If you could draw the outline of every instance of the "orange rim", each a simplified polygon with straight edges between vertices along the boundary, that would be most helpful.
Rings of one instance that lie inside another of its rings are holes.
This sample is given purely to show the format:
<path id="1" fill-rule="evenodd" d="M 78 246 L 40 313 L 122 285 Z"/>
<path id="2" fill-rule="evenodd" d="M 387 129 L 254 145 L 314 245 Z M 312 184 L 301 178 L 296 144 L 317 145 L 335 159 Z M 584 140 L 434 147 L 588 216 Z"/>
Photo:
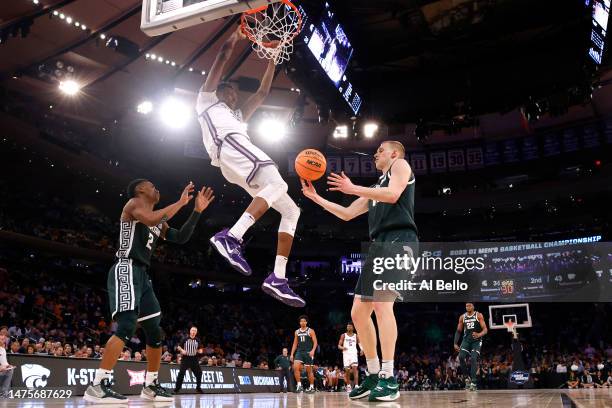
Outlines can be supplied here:
<path id="1" fill-rule="evenodd" d="M 251 41 L 257 43 L 256 39 L 246 27 L 247 26 L 246 15 L 251 15 L 265 10 L 271 5 L 267 5 L 254 9 L 249 10 L 243 13 L 241 17 L 241 30 L 244 35 Z M 292 36 L 285 42 L 290 42 L 298 35 L 301 30 L 302 24 L 302 18 L 301 14 L 296 6 L 289 0 L 281 0 L 281 2 L 290 7 L 291 7 L 298 17 L 297 27 Z M 267 48 L 277 48 L 281 43 L 267 42 L 262 42 L 260 45 Z"/>

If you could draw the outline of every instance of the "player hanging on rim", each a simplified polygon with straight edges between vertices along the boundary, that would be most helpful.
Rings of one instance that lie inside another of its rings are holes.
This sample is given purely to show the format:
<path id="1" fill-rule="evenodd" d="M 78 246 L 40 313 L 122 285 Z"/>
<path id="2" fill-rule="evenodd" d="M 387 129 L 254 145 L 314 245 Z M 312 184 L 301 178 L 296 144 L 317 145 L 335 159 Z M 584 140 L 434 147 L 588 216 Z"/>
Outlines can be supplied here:
<path id="1" fill-rule="evenodd" d="M 376 168 L 383 173 L 376 185 L 369 187 L 355 186 L 343 172 L 339 175 L 332 172 L 328 178 L 329 190 L 341 192 L 359 197 L 347 207 L 333 203 L 319 196 L 311 183 L 302 179 L 302 192 L 307 197 L 341 219 L 347 221 L 369 211 L 369 236 L 374 243 L 418 243 L 416 224 L 414 220 L 414 188 L 415 178 L 408 163 L 404 158 L 405 150 L 402 144 L 396 141 L 384 141 L 379 147 L 374 156 Z M 364 268 L 358 280 L 351 315 L 354 324 L 360 335 L 361 346 L 366 358 L 368 374 L 364 382 L 350 391 L 349 398 L 356 399 L 368 396 L 370 401 L 390 401 L 399 398 L 399 386 L 394 376 L 394 356 L 397 337 L 397 326 L 393 309 L 395 299 L 400 294 L 389 291 L 374 291 L 372 284 L 375 276 L 371 268 Z M 376 314 L 382 354 L 382 367 L 378 357 L 376 332 L 371 315 Z"/>
<path id="2" fill-rule="evenodd" d="M 459 316 L 457 328 L 454 338 L 454 349 L 459 352 L 459 356 L 462 372 L 467 378 L 467 357 L 470 356 L 470 377 L 466 379 L 466 389 L 473 391 L 477 390 L 477 372 L 482 342 L 482 337 L 486 335 L 488 331 L 483 315 L 475 310 L 473 303 L 465 303 L 466 313 Z M 457 344 L 463 331 L 463 337 L 461 345 Z M 481 331 L 476 331 L 479 324 Z"/>
<path id="3" fill-rule="evenodd" d="M 184 189 L 178 201 L 162 209 L 154 210 L 155 205 L 160 201 L 160 194 L 152 182 L 145 179 L 136 179 L 129 184 L 127 191 L 129 200 L 121 212 L 119 248 L 116 254 L 117 260 L 109 271 L 107 285 L 111 315 L 118 325 L 115 333 L 105 345 L 105 352 L 92 384 L 85 390 L 84 399 L 89 402 L 100 403 L 127 403 L 127 398 L 111 389 L 110 376 L 120 354 L 135 332 L 137 323 L 141 325 L 146 337 L 147 367 L 144 386 L 140 397 L 152 401 L 173 401 L 172 394 L 159 385 L 158 373 L 161 362 L 161 309 L 148 274 L 152 254 L 160 237 L 166 241 L 183 244 L 189 240 L 202 212 L 214 198 L 212 189 L 204 187 L 197 193 L 193 211 L 180 230 L 170 228 L 166 221 L 170 219 L 193 198 L 194 185 L 190 182 Z"/>
<path id="4" fill-rule="evenodd" d="M 227 261 L 233 268 L 245 275 L 251 275 L 252 271 L 244 256 L 243 235 L 271 206 L 281 214 L 274 271 L 263 281 L 262 288 L 264 292 L 290 306 L 303 307 L 305 303 L 289 286 L 285 276 L 287 263 L 300 213 L 299 208 L 287 193 L 288 186 L 281 176 L 274 162 L 262 151 L 251 142 L 247 132 L 247 121 L 263 102 L 269 93 L 276 67 L 271 59 L 268 65 L 257 92 L 252 95 L 238 108 L 238 95 L 236 89 L 227 82 L 220 82 L 225 66 L 232 54 L 236 43 L 243 37 L 239 27 L 223 45 L 212 66 L 205 82 L 198 95 L 196 108 L 201 126 L 204 145 L 211 159 L 211 164 L 220 168 L 223 175 L 228 182 L 239 185 L 254 198 L 240 218 L 231 228 L 222 230 L 211 238 L 212 245 Z"/>
<path id="5" fill-rule="evenodd" d="M 347 389 L 347 391 L 351 391 L 351 389 L 358 386 L 358 355 L 357 344 L 361 348 L 358 335 L 355 333 L 353 323 L 349 322 L 346 328 L 346 333 L 342 334 L 339 340 L 338 347 L 342 352 L 343 356 L 343 366 L 345 374 L 344 376 Z M 349 378 L 352 372 L 352 380 Z M 360 354 L 364 354 L 362 350 Z"/>
<path id="6" fill-rule="evenodd" d="M 294 374 L 296 381 L 296 385 L 295 394 L 304 391 L 302 386 L 301 379 L 302 365 L 305 366 L 309 383 L 309 388 L 304 392 L 309 393 L 315 393 L 313 368 L 314 358 L 314 354 L 318 345 L 317 338 L 314 330 L 308 327 L 308 317 L 302 314 L 299 319 L 300 328 L 295 331 L 294 339 L 292 347 L 290 359 L 293 363 Z"/>

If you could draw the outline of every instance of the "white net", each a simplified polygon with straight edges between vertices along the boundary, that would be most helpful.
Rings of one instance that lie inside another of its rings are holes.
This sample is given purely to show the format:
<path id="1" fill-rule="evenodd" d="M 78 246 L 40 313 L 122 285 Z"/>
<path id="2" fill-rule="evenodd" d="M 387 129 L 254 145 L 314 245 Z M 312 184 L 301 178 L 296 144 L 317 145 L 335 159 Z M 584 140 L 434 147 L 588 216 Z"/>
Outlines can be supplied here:
<path id="1" fill-rule="evenodd" d="M 289 60 L 293 50 L 293 39 L 299 32 L 301 28 L 301 17 L 299 11 L 289 2 L 281 1 L 270 5 L 263 9 L 253 10 L 242 15 L 242 28 L 243 32 L 253 43 L 252 45 L 254 50 L 260 58 L 272 59 L 277 65 Z"/>

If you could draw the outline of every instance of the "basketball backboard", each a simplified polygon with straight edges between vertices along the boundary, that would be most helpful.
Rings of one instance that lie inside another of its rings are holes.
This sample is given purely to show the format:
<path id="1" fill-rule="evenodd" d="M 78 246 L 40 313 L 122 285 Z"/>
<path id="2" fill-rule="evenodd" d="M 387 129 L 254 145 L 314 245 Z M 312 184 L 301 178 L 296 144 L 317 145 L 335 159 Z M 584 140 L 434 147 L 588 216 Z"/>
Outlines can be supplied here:
<path id="1" fill-rule="evenodd" d="M 532 327 L 532 322 L 529 309 L 529 304 L 525 303 L 521 304 L 511 304 L 493 305 L 489 306 L 489 329 L 507 329 L 506 323 L 511 319 L 515 324 L 515 328 L 527 328 Z"/>
<path id="2" fill-rule="evenodd" d="M 166 0 L 143 0 L 141 23 L 141 30 L 150 36 L 155 36 L 221 18 L 278 2 L 280 0 Z"/>

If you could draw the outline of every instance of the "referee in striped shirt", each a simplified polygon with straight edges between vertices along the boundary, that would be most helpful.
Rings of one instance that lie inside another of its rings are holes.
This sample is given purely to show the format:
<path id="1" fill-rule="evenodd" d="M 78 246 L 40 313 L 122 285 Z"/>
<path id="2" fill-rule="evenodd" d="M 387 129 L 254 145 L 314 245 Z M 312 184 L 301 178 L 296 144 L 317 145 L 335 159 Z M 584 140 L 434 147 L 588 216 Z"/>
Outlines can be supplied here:
<path id="1" fill-rule="evenodd" d="M 187 369 L 190 369 L 197 380 L 197 384 L 196 393 L 202 393 L 201 384 L 201 378 L 202 374 L 197 355 L 201 347 L 201 343 L 197 337 L 196 337 L 198 329 L 195 326 L 190 328 L 189 337 L 182 342 L 177 348 L 182 355 L 182 359 L 176 385 L 174 392 L 178 393 L 181 389 L 185 374 Z"/>

